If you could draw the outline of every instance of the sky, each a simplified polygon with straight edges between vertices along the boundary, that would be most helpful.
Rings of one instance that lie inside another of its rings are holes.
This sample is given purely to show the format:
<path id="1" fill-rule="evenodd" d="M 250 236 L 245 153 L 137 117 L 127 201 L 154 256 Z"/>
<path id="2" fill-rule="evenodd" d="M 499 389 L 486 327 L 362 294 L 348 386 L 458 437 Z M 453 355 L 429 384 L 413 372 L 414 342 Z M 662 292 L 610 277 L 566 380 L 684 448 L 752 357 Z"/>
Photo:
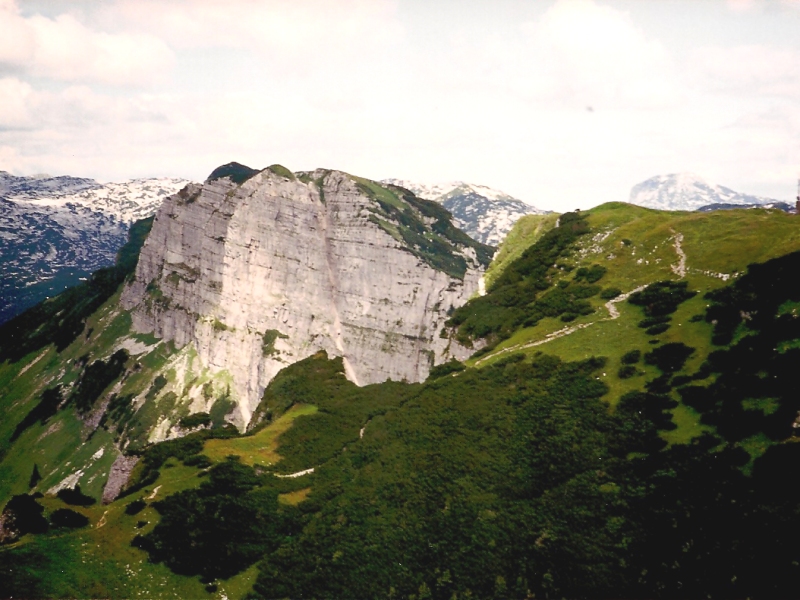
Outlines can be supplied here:
<path id="1" fill-rule="evenodd" d="M 43 173 L 91 177 L 103 182 L 164 176 L 203 181 L 215 167 L 233 160 L 258 169 L 278 162 L 294 171 L 333 168 L 376 180 L 393 177 L 427 183 L 459 180 L 494 187 L 541 208 L 562 211 L 627 200 L 632 186 L 653 176 L 687 171 L 741 192 L 794 202 L 800 170 L 800 0 L 0 0 L 0 169 L 22 176 Z"/>

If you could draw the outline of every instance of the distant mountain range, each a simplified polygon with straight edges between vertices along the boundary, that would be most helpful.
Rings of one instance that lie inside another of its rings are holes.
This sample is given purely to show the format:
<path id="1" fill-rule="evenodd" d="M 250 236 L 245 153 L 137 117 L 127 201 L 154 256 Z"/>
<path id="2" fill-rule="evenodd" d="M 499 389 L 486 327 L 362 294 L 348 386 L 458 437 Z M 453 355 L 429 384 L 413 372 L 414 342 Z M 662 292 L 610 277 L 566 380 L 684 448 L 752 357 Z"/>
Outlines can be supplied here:
<path id="1" fill-rule="evenodd" d="M 789 204 L 774 199 L 741 193 L 722 186 L 709 183 L 700 177 L 689 172 L 655 176 L 634 186 L 631 190 L 629 202 L 636 205 L 660 210 L 683 211 L 701 210 L 705 212 L 720 209 L 761 207 L 768 208 L 778 208 L 787 212 L 793 210 Z"/>
<path id="2" fill-rule="evenodd" d="M 66 176 L 53 177 L 46 175 L 19 177 L 0 170 L 0 324 L 29 307 L 77 283 L 96 269 L 113 264 L 116 253 L 124 243 L 131 223 L 154 214 L 163 199 L 184 187 L 189 181 L 175 178 L 138 179 L 120 183 L 101 184 L 92 179 Z M 438 202 L 453 214 L 453 223 L 477 241 L 497 247 L 516 221 L 522 216 L 547 212 L 498 190 L 486 186 L 461 182 L 426 184 L 400 179 L 385 179 L 384 183 L 402 186 L 420 197 Z M 664 210 L 707 211 L 740 208 L 764 207 L 794 212 L 792 205 L 774 199 L 741 193 L 722 186 L 712 184 L 693 174 L 681 173 L 653 177 L 634 186 L 630 195 L 630 203 L 645 207 Z"/>
<path id="3" fill-rule="evenodd" d="M 180 190 L 189 181 L 175 178 L 138 179 L 120 183 L 101 184 L 90 178 L 39 175 L 21 178 L 0 170 L 0 253 L 3 259 L 0 265 L 0 324 L 42 300 L 78 283 L 96 269 L 113 264 L 116 253 L 125 242 L 130 224 L 155 213 L 164 198 Z M 547 213 L 503 192 L 485 186 L 460 182 L 427 185 L 406 180 L 390 179 L 384 182 L 405 187 L 420 197 L 439 202 L 453 214 L 453 222 L 475 240 L 497 247 L 520 216 Z"/>
<path id="4" fill-rule="evenodd" d="M 497 246 L 504 238 L 513 225 L 520 217 L 530 214 L 546 214 L 547 212 L 498 190 L 486 186 L 460 182 L 425 184 L 399 179 L 387 179 L 382 182 L 403 187 L 411 191 L 419 197 L 439 202 L 452 213 L 454 224 L 476 240 L 488 245 Z"/>
<path id="5" fill-rule="evenodd" d="M 31 306 L 75 284 L 99 268 L 112 265 L 118 249 L 125 243 L 130 223 L 153 214 L 166 196 L 176 192 L 189 182 L 181 179 L 139 179 L 121 183 L 101 184 L 92 179 L 65 176 L 55 177 L 43 176 L 19 177 L 0 171 L 0 308 L 0 324 Z"/>

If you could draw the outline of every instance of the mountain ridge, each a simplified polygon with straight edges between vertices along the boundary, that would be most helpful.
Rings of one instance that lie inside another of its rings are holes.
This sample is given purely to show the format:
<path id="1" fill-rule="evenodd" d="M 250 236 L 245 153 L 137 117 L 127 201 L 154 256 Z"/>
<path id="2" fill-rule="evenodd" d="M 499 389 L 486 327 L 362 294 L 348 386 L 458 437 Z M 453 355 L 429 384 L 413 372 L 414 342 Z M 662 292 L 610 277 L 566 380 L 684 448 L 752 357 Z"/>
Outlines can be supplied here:
<path id="1" fill-rule="evenodd" d="M 153 215 L 165 196 L 176 192 L 189 182 L 181 179 L 167 178 L 140 179 L 102 185 L 91 179 L 68 177 L 16 177 L 0 171 L 0 255 L 4 256 L 0 270 L 0 324 L 40 301 L 84 280 L 95 270 L 113 265 L 117 251 L 124 245 L 131 223 Z"/>
<path id="2" fill-rule="evenodd" d="M 671 174 L 655 176 L 637 184 L 631 190 L 629 200 L 631 204 L 662 210 L 681 210 L 686 211 L 695 210 L 717 204 L 736 205 L 758 205 L 778 203 L 775 199 L 740 193 L 723 186 L 709 183 L 701 177 L 692 173 L 675 173 Z"/>
<path id="3" fill-rule="evenodd" d="M 426 184 L 400 179 L 385 179 L 383 182 L 404 187 L 420 197 L 440 203 L 453 214 L 455 224 L 473 238 L 485 244 L 498 246 L 516 221 L 522 216 L 532 214 L 545 214 L 549 213 L 501 191 L 486 186 L 461 182 Z"/>

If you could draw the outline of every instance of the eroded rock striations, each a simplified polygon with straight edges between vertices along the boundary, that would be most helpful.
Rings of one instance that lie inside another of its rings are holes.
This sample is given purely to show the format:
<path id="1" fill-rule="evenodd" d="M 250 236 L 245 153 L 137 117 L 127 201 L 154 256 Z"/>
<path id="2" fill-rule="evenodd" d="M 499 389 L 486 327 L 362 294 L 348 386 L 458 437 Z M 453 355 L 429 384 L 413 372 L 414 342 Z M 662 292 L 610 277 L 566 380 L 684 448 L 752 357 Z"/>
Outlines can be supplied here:
<path id="1" fill-rule="evenodd" d="M 268 383 L 282 367 L 320 351 L 343 358 L 348 378 L 360 385 L 388 380 L 423 381 L 432 366 L 454 357 L 462 359 L 473 351 L 440 334 L 449 311 L 462 304 L 478 290 L 478 283 L 493 249 L 473 241 L 450 224 L 449 215 L 434 203 L 418 199 L 402 188 L 384 186 L 337 171 L 320 170 L 295 175 L 279 165 L 256 172 L 235 164 L 218 169 L 203 185 L 191 184 L 166 200 L 159 211 L 132 280 L 123 291 L 122 305 L 131 311 L 134 330 L 151 332 L 182 347 L 191 343 L 206 368 L 231 374 L 231 396 L 238 401 L 238 424 L 247 424 Z"/>

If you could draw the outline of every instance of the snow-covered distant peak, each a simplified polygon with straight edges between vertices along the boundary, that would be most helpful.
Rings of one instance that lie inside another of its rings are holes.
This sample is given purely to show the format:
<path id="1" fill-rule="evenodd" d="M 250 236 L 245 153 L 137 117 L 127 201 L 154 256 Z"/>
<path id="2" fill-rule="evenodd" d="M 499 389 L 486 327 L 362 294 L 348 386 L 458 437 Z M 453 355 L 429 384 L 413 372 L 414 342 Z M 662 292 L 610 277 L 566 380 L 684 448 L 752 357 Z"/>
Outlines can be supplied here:
<path id="1" fill-rule="evenodd" d="M 501 191 L 483 185 L 458 182 L 457 187 L 444 194 L 444 198 L 473 193 L 492 201 L 522 201 Z"/>
<path id="2" fill-rule="evenodd" d="M 630 203 L 654 209 L 693 211 L 705 206 L 717 204 L 738 205 L 765 204 L 777 201 L 770 198 L 761 197 L 740 193 L 725 187 L 708 182 L 699 176 L 692 173 L 679 173 L 655 176 L 634 186 L 630 194 Z"/>
<path id="3" fill-rule="evenodd" d="M 150 178 L 148 179 L 134 179 L 124 182 L 93 185 L 76 191 L 69 186 L 48 192 L 39 188 L 16 186 L 15 193 L 0 194 L 15 202 L 35 206 L 66 207 L 72 205 L 82 206 L 109 216 L 121 222 L 129 224 L 137 220 L 151 216 L 157 210 L 164 198 L 175 193 L 185 186 L 190 181 L 176 178 Z"/>
<path id="4" fill-rule="evenodd" d="M 399 179 L 384 179 L 382 183 L 397 185 L 411 191 L 420 198 L 442 202 L 448 198 L 473 193 L 493 201 L 522 201 L 501 191 L 482 185 L 469 183 L 461 181 L 430 183 L 423 183 Z"/>
<path id="5" fill-rule="evenodd" d="M 503 192 L 486 186 L 459 181 L 446 183 L 425 184 L 402 179 L 384 179 L 382 183 L 395 185 L 408 189 L 418 197 L 439 202 L 452 213 L 454 224 L 476 240 L 489 245 L 498 245 L 519 217 L 530 214 L 542 214 L 546 212 Z"/>
<path id="6" fill-rule="evenodd" d="M 31 199 L 56 195 L 73 193 L 101 186 L 98 182 L 92 179 L 63 176 L 52 177 L 48 175 L 42 174 L 26 177 L 15 176 L 5 171 L 0 171 L 0 197 L 11 198 L 17 197 Z"/>
<path id="7" fill-rule="evenodd" d="M 461 185 L 465 185 L 464 182 L 428 183 L 422 183 L 409 180 L 391 178 L 382 180 L 381 183 L 394 185 L 402 187 L 414 193 L 417 197 L 429 200 L 437 200 L 449 192 Z"/>

